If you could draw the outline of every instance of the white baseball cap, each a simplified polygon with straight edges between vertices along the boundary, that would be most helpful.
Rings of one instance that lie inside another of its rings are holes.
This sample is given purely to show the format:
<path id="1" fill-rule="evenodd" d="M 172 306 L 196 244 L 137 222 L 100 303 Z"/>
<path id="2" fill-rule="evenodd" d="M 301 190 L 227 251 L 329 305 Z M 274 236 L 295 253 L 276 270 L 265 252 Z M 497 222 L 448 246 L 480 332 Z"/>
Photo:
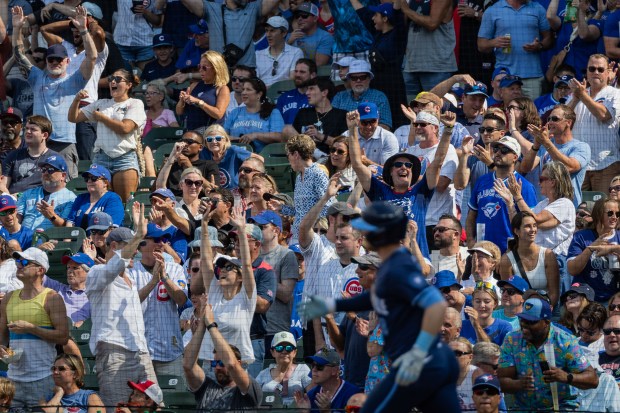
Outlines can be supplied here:
<path id="1" fill-rule="evenodd" d="M 49 260 L 47 254 L 43 250 L 34 247 L 30 247 L 24 251 L 19 251 L 13 252 L 12 257 L 15 259 L 25 259 L 34 262 L 44 268 L 46 272 L 49 270 Z"/>

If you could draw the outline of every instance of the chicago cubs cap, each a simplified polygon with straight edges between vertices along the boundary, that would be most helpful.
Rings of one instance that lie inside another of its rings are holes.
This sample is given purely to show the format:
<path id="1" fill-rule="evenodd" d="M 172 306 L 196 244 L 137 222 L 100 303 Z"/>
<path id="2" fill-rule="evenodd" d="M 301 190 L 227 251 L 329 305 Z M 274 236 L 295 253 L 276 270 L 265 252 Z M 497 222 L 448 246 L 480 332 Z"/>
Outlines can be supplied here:
<path id="1" fill-rule="evenodd" d="M 359 105 L 357 109 L 360 116 L 360 120 L 379 119 L 379 114 L 377 105 L 372 102 L 366 102 Z"/>
<path id="2" fill-rule="evenodd" d="M 0 197 L 0 212 L 10 209 L 16 209 L 17 207 L 15 198 L 14 198 L 10 195 L 3 195 L 1 196 Z"/>
<path id="3" fill-rule="evenodd" d="M 173 46 L 174 44 L 171 36 L 167 34 L 160 34 L 153 36 L 153 47 L 169 46 Z"/>

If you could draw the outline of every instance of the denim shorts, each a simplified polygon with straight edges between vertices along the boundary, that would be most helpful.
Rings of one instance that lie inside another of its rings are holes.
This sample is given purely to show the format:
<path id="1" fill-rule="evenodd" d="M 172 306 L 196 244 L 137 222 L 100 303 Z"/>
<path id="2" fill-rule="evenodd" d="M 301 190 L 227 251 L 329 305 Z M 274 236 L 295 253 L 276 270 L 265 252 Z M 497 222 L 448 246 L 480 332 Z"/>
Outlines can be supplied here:
<path id="1" fill-rule="evenodd" d="M 151 60 L 154 56 L 152 46 L 131 46 L 117 45 L 122 57 L 128 62 L 139 62 Z"/>
<path id="2" fill-rule="evenodd" d="M 113 175 L 118 172 L 134 169 L 140 173 L 139 165 L 136 153 L 135 151 L 130 151 L 125 154 L 115 158 L 111 158 L 104 152 L 95 153 L 92 162 L 93 164 L 97 164 L 103 166 L 109 170 L 112 176 Z"/>

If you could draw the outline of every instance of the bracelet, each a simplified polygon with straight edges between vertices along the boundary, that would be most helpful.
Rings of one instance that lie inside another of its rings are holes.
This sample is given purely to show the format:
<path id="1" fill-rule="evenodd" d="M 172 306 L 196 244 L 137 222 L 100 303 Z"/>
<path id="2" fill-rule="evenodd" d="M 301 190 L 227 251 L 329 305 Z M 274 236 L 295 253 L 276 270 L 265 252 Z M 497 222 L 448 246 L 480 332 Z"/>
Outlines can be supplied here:
<path id="1" fill-rule="evenodd" d="M 495 167 L 495 163 L 493 162 L 486 167 L 489 169 L 494 169 Z"/>
<path id="2" fill-rule="evenodd" d="M 193 76 L 193 74 L 191 71 L 188 75 L 188 79 L 192 80 Z"/>
<path id="3" fill-rule="evenodd" d="M 537 148 L 536 148 L 532 145 L 531 149 L 537 152 L 540 148 L 540 146 Z"/>
<path id="4" fill-rule="evenodd" d="M 89 30 L 87 29 L 82 31 L 81 31 L 78 33 L 82 36 L 83 36 L 89 33 Z"/>
<path id="5" fill-rule="evenodd" d="M 59 217 L 55 215 L 54 217 L 50 218 L 51 223 L 52 222 L 55 222 L 58 218 Z"/>
<path id="6" fill-rule="evenodd" d="M 218 324 L 215 322 L 212 323 L 206 326 L 206 329 L 209 330 L 212 328 L 218 328 Z"/>
<path id="7" fill-rule="evenodd" d="M 523 200 L 523 198 L 516 199 L 515 197 L 514 202 L 517 203 Z"/>

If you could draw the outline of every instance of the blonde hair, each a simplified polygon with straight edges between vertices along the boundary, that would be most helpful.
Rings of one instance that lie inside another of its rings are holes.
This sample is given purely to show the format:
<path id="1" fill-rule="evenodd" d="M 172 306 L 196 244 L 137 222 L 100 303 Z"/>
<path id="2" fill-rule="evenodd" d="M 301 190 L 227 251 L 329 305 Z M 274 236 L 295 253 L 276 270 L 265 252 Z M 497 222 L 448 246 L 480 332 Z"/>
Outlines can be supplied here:
<path id="1" fill-rule="evenodd" d="M 229 69 L 221 53 L 211 50 L 205 52 L 201 55 L 201 59 L 206 59 L 213 66 L 215 73 L 214 86 L 219 87 L 224 86 L 228 84 L 230 80 L 229 73 Z"/>
<path id="2" fill-rule="evenodd" d="M 467 352 L 473 353 L 473 349 L 474 347 L 472 343 L 466 338 L 462 337 L 458 337 L 451 341 L 453 342 L 462 344 L 467 347 Z"/>
<path id="3" fill-rule="evenodd" d="M 194 167 L 190 167 L 183 170 L 181 175 L 180 178 L 181 179 L 185 178 L 188 175 L 194 173 L 198 175 L 202 178 L 203 178 L 202 172 L 198 168 Z"/>
<path id="4" fill-rule="evenodd" d="M 7 399 L 6 403 L 7 405 L 2 407 L 9 407 L 14 397 L 15 393 L 15 387 L 14 383 L 10 380 L 4 377 L 0 377 L 0 399 Z"/>
<path id="5" fill-rule="evenodd" d="M 255 174 L 252 177 L 251 181 L 260 180 L 267 183 L 271 187 L 271 191 L 266 191 L 272 194 L 278 193 L 278 190 L 277 185 L 274 179 L 274 178 L 267 174 L 265 173 L 259 172 Z"/>
<path id="6" fill-rule="evenodd" d="M 224 152 L 231 146 L 230 138 L 228 134 L 224 128 L 218 124 L 213 124 L 206 129 L 203 134 L 203 145 L 207 145 L 206 139 L 208 135 L 212 133 L 223 136 L 225 138 L 223 142 Z"/>
<path id="7" fill-rule="evenodd" d="M 496 244 L 490 241 L 481 241 L 474 244 L 474 248 L 479 247 L 483 248 L 490 252 L 495 263 L 499 262 L 501 255 L 500 251 Z"/>

